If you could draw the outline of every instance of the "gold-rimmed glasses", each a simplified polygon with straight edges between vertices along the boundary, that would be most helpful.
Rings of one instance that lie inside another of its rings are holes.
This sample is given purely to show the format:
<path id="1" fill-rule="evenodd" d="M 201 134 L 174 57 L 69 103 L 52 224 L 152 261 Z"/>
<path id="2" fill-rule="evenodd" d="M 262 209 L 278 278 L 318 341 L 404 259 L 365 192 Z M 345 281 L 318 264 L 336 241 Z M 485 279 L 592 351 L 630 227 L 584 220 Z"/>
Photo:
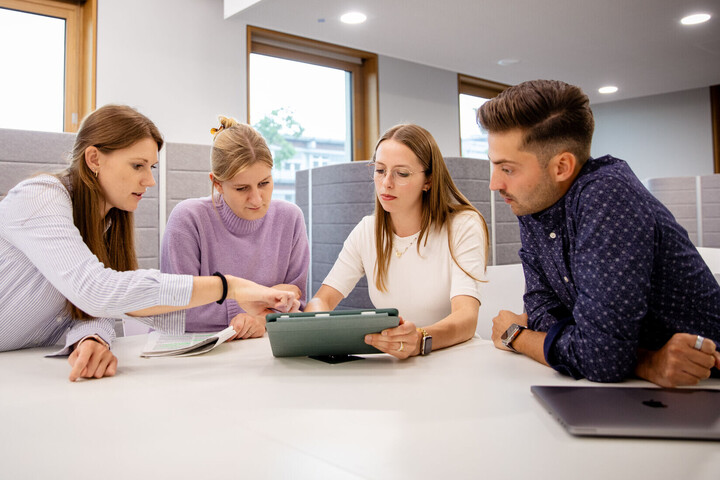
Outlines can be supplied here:
<path id="1" fill-rule="evenodd" d="M 412 176 L 417 173 L 423 173 L 421 172 L 414 172 L 405 167 L 399 167 L 397 168 L 390 169 L 390 174 L 394 183 L 399 186 L 404 186 L 409 184 Z M 374 162 L 370 162 L 369 166 L 373 180 L 377 183 L 382 182 L 388 174 L 388 170 L 384 165 Z"/>

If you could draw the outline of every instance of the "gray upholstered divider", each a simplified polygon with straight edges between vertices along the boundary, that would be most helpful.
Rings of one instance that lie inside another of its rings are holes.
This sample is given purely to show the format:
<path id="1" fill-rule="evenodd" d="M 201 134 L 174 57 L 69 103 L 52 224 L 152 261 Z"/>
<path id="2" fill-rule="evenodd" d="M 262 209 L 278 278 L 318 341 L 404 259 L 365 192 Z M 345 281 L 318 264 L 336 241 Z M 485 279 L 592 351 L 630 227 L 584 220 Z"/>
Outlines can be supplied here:
<path id="1" fill-rule="evenodd" d="M 698 246 L 698 227 L 696 177 L 669 177 L 665 178 L 658 178 L 648 179 L 646 183 L 649 191 L 669 209 L 676 219 L 687 231 L 692 242 Z"/>
<path id="2" fill-rule="evenodd" d="M 296 201 L 305 215 L 312 246 L 312 259 L 310 277 L 311 293 L 316 292 L 337 258 L 345 239 L 362 217 L 372 213 L 374 206 L 374 189 L 366 161 L 327 166 L 296 172 Z M 459 189 L 485 216 L 489 229 L 491 225 L 491 209 L 489 186 L 489 161 L 465 158 L 445 158 L 449 171 Z M 371 304 L 368 297 L 366 279 L 361 279 L 354 291 L 341 303 L 340 308 L 365 308 Z M 510 241 L 510 232 L 503 237 Z"/>
<path id="3" fill-rule="evenodd" d="M 75 134 L 63 133 L 53 133 L 7 129 L 0 129 L 0 178 L 0 200 L 2 200 L 10 189 L 22 180 L 38 173 L 45 172 L 56 172 L 67 166 L 75 138 Z"/>
<path id="4" fill-rule="evenodd" d="M 720 174 L 710 175 L 700 177 L 701 189 L 701 210 L 702 246 L 716 248 L 720 248 Z"/>
<path id="5" fill-rule="evenodd" d="M 211 147 L 207 145 L 184 144 L 178 143 L 167 143 L 166 148 L 166 179 L 167 183 L 166 200 L 166 215 L 170 214 L 171 210 L 181 201 L 190 198 L 209 196 L 211 187 L 208 175 L 211 169 L 210 164 L 210 153 Z"/>
<path id="6" fill-rule="evenodd" d="M 676 219 L 688 232 L 690 239 L 696 246 L 705 247 L 720 248 L 720 174 L 694 177 L 680 177 L 658 178 L 649 179 L 646 183 L 649 190 L 669 209 Z"/>

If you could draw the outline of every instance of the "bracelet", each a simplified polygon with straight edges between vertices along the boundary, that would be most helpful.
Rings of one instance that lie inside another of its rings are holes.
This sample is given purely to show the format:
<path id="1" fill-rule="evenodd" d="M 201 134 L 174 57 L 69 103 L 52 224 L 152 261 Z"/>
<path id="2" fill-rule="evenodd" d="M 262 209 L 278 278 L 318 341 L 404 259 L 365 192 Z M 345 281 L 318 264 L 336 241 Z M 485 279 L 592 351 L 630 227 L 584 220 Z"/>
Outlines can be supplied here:
<path id="1" fill-rule="evenodd" d="M 217 276 L 221 279 L 223 288 L 223 292 L 221 297 L 219 301 L 215 302 L 218 304 L 222 304 L 225 300 L 227 298 L 228 288 L 228 283 L 226 277 L 222 274 L 218 272 L 214 272 L 212 276 Z"/>

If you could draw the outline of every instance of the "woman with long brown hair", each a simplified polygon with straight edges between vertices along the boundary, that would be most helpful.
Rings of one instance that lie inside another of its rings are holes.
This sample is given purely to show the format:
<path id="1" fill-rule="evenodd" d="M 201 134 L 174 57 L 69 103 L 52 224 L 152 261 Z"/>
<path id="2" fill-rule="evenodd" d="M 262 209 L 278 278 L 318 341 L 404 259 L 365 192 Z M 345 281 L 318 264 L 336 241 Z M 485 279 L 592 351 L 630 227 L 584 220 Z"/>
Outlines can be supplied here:
<path id="1" fill-rule="evenodd" d="M 133 214 L 146 190 L 156 184 L 152 174 L 163 140 L 155 125 L 145 116 L 127 106 L 108 105 L 93 112 L 82 122 L 76 138 L 70 166 L 58 175 L 38 175 L 16 185 L 0 203 L 0 351 L 53 345 L 65 335 L 65 348 L 57 354 L 69 354 L 70 378 L 112 376 L 116 371 L 117 360 L 108 348 L 114 338 L 114 319 L 133 317 L 159 329 L 179 334 L 185 327 L 172 316 L 149 317 L 232 298 L 247 311 L 259 313 L 268 307 L 286 311 L 299 305 L 295 293 L 262 287 L 250 281 L 218 273 L 204 277 L 163 274 L 156 270 L 138 270 L 134 247 Z"/>
<path id="2" fill-rule="evenodd" d="M 416 125 L 409 124 L 392 127 L 382 136 L 376 145 L 371 165 L 376 192 L 375 214 L 364 218 L 350 234 L 333 268 L 305 311 L 333 310 L 363 275 L 367 275 L 370 298 L 376 308 L 398 308 L 402 321 L 398 327 L 365 337 L 366 342 L 385 352 L 402 359 L 415 355 L 427 355 L 433 349 L 443 348 L 468 340 L 474 335 L 480 302 L 479 289 L 485 269 L 488 244 L 487 227 L 482 216 L 454 185 L 436 142 L 428 131 Z"/>

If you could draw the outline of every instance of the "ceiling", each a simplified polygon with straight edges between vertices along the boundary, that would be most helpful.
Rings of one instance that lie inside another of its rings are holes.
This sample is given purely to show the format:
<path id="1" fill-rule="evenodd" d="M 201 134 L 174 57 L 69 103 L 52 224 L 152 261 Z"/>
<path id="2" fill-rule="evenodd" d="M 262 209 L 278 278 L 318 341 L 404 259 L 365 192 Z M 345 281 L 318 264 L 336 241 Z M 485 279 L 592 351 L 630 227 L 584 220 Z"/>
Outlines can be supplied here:
<path id="1" fill-rule="evenodd" d="M 619 100 L 684 90 L 720 84 L 720 0 L 265 0 L 225 0 L 225 16 L 240 19 L 248 24 L 302 36 L 508 84 L 536 78 L 558 79 L 580 86 L 594 103 Z M 699 11 L 713 14 L 709 22 L 689 27 L 679 24 L 680 17 Z M 367 21 L 359 25 L 345 25 L 338 20 L 341 15 L 353 9 L 367 14 Z M 615 84 L 620 90 L 611 96 L 598 94 L 598 87 Z M 497 64 L 500 59 L 517 59 L 518 63 L 507 66 Z"/>

